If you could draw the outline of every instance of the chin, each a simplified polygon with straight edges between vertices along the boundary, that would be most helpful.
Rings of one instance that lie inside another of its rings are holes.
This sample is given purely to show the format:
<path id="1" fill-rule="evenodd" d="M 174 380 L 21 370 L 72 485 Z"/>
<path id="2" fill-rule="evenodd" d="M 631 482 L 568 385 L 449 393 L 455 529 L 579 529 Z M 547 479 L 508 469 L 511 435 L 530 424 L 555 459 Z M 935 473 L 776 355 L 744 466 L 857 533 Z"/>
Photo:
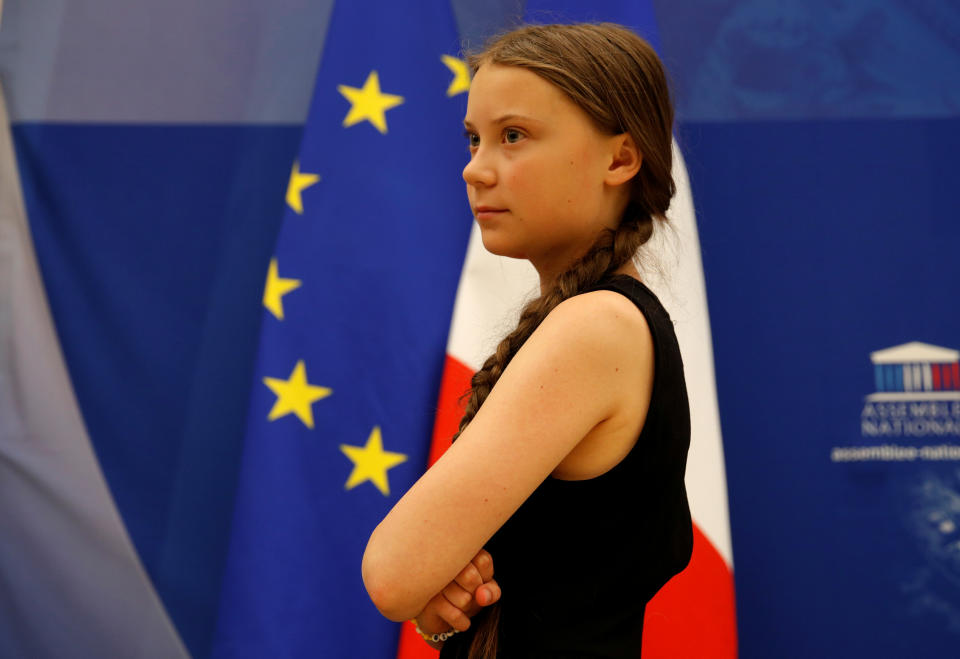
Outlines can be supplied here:
<path id="1" fill-rule="evenodd" d="M 501 236 L 497 236 L 495 232 L 491 231 L 486 231 L 481 228 L 481 236 L 484 247 L 487 251 L 495 255 L 511 258 L 522 259 L 527 259 L 526 253 L 517 246 L 512 244 Z"/>

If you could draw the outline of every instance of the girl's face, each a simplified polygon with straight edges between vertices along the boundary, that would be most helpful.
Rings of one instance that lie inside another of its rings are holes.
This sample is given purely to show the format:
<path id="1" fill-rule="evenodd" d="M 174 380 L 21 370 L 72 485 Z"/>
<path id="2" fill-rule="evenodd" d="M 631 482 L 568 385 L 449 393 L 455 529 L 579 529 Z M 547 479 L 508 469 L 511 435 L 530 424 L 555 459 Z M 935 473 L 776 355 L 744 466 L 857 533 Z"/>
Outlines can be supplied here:
<path id="1" fill-rule="evenodd" d="M 618 169 L 624 137 L 603 134 L 588 116 L 554 85 L 524 68 L 482 64 L 472 80 L 465 121 L 472 159 L 463 170 L 470 204 L 479 225 L 485 247 L 495 254 L 531 260 L 540 272 L 559 273 L 593 244 L 603 227 L 615 227 L 626 204 L 627 186 L 610 184 L 621 180 L 610 173 Z"/>

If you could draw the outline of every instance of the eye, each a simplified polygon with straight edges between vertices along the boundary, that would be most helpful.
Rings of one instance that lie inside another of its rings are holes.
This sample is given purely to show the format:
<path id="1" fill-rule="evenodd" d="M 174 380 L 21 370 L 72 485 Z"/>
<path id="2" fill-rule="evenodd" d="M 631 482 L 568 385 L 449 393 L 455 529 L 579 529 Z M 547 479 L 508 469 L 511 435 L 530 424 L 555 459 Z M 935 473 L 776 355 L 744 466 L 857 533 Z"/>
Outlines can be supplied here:
<path id="1" fill-rule="evenodd" d="M 506 128 L 503 133 L 503 137 L 504 141 L 511 144 L 516 143 L 523 139 L 525 136 L 520 130 L 513 128 Z"/>
<path id="2" fill-rule="evenodd" d="M 479 146 L 480 139 L 478 134 L 475 133 L 468 130 L 465 130 L 463 134 L 467 139 L 469 148 L 473 149 Z"/>

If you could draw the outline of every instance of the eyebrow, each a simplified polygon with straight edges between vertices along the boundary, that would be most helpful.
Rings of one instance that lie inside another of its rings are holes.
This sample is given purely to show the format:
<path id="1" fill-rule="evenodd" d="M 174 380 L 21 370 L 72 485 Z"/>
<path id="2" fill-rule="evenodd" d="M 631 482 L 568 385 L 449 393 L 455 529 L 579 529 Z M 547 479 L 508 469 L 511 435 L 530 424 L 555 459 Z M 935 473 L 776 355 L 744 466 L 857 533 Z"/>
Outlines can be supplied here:
<path id="1" fill-rule="evenodd" d="M 530 122 L 542 123 L 541 121 L 530 116 L 514 113 L 508 113 L 497 118 L 491 122 L 494 126 L 515 120 L 531 121 Z M 463 123 L 466 128 L 473 128 L 473 124 L 465 119 Z"/>

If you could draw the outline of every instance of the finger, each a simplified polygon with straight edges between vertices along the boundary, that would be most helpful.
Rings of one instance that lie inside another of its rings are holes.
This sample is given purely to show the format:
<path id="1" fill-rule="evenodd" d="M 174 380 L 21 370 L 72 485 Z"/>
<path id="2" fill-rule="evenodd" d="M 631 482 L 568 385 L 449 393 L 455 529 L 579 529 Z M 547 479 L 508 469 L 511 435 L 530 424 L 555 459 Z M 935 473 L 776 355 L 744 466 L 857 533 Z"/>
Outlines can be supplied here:
<path id="1" fill-rule="evenodd" d="M 438 594 L 434 596 L 421 613 L 415 616 L 422 629 L 431 633 L 435 632 L 444 631 L 448 628 L 446 621 L 441 618 L 437 612 L 438 608 L 444 600 L 443 594 Z"/>
<path id="2" fill-rule="evenodd" d="M 492 556 L 485 550 L 481 549 L 473 559 L 471 562 L 476 568 L 480 574 L 482 581 L 487 582 L 493 578 L 494 572 Z"/>
<path id="3" fill-rule="evenodd" d="M 463 611 L 450 602 L 444 597 L 437 607 L 437 614 L 450 626 L 459 631 L 466 631 L 470 626 L 470 620 Z"/>
<path id="4" fill-rule="evenodd" d="M 501 596 L 501 589 L 495 580 L 491 580 L 479 588 L 478 588 L 475 594 L 475 598 L 478 604 L 482 606 L 488 606 L 498 601 Z"/>
<path id="5" fill-rule="evenodd" d="M 473 594 L 459 586 L 456 582 L 450 582 L 442 591 L 443 596 L 451 603 L 462 611 L 467 611 L 471 604 L 473 599 Z"/>
<path id="6" fill-rule="evenodd" d="M 480 572 L 476 566 L 471 562 L 455 577 L 454 582 L 467 592 L 472 594 L 484 581 Z"/>

